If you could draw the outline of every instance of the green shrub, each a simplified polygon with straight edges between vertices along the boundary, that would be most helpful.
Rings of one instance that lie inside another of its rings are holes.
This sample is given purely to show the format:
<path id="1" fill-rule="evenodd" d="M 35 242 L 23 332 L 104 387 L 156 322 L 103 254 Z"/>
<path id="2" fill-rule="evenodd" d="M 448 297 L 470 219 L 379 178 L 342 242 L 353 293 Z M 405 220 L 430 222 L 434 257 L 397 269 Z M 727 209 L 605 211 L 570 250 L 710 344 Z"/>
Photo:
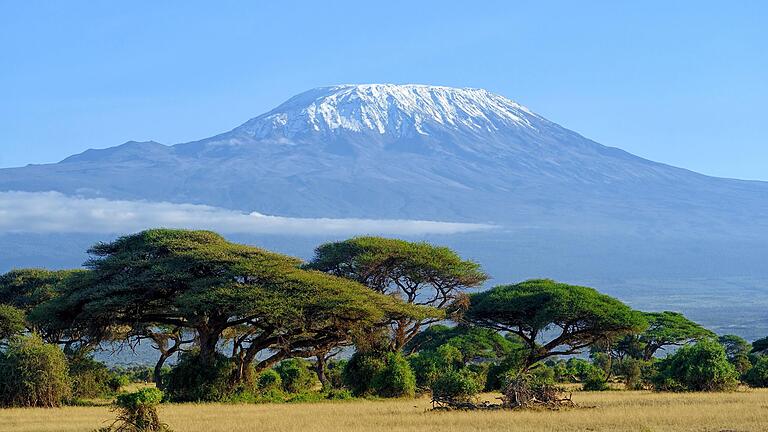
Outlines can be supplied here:
<path id="1" fill-rule="evenodd" d="M 467 365 L 464 369 L 469 372 L 480 387 L 480 390 L 484 389 L 487 383 L 488 374 L 491 363 L 482 363 L 480 364 L 473 364 Z"/>
<path id="2" fill-rule="evenodd" d="M 373 394 L 374 390 L 371 385 L 374 379 L 385 367 L 385 361 L 380 354 L 369 352 L 365 353 L 357 352 L 349 359 L 344 369 L 343 376 L 344 383 L 355 396 L 365 396 Z"/>
<path id="3" fill-rule="evenodd" d="M 704 340 L 692 345 L 682 347 L 678 351 L 659 362 L 657 375 L 654 379 L 654 386 L 657 390 L 678 391 L 722 391 L 734 389 L 738 382 L 738 373 L 733 365 L 728 361 L 724 348 L 716 342 L 711 340 Z"/>
<path id="4" fill-rule="evenodd" d="M 71 377 L 73 394 L 74 398 L 92 398 L 105 397 L 113 393 L 110 383 L 113 377 L 113 373 L 102 363 L 97 361 L 90 356 L 76 355 L 73 357 L 69 358 L 69 372 Z"/>
<path id="5" fill-rule="evenodd" d="M 415 377 L 418 388 L 429 388 L 439 375 L 441 370 L 437 363 L 433 352 L 423 351 L 422 352 L 409 356 L 408 360 Z"/>
<path id="6" fill-rule="evenodd" d="M 45 343 L 36 335 L 18 338 L 11 341 L 5 352 L 0 352 L 0 406 L 7 407 L 58 407 L 71 397 L 71 387 L 66 356 L 57 346 Z"/>
<path id="7" fill-rule="evenodd" d="M 469 371 L 465 369 L 458 371 L 450 370 L 438 376 L 431 387 L 432 399 L 438 401 L 470 402 L 479 392 L 482 388 L 474 375 Z"/>
<path id="8" fill-rule="evenodd" d="M 260 393 L 265 393 L 270 392 L 276 390 L 282 389 L 282 379 L 280 375 L 276 370 L 272 369 L 268 369 L 261 372 L 258 376 L 256 380 L 256 387 Z"/>
<path id="9" fill-rule="evenodd" d="M 327 362 L 326 374 L 327 384 L 330 389 L 342 389 L 344 386 L 344 370 L 347 364 L 347 360 L 335 360 Z"/>
<path id="10" fill-rule="evenodd" d="M 432 351 L 425 350 L 408 358 L 409 364 L 415 375 L 417 386 L 421 388 L 428 388 L 440 374 L 450 370 L 457 370 L 463 367 L 463 357 L 461 351 L 453 345 L 440 345 L 436 350 Z"/>
<path id="11" fill-rule="evenodd" d="M 606 374 L 602 368 L 594 366 L 586 372 L 586 375 L 583 381 L 583 390 L 590 391 L 604 391 L 609 389 L 609 388 L 606 382 Z"/>
<path id="12" fill-rule="evenodd" d="M 768 356 L 760 356 L 757 360 L 753 367 L 746 372 L 744 380 L 749 386 L 763 388 L 768 386 Z"/>
<path id="13" fill-rule="evenodd" d="M 118 374 L 113 372 L 111 377 L 108 382 L 108 386 L 112 392 L 118 392 L 122 388 L 130 384 L 130 380 L 128 376 L 123 374 Z"/>
<path id="14" fill-rule="evenodd" d="M 136 392 L 119 395 L 114 405 L 114 409 L 119 413 L 117 419 L 110 427 L 99 429 L 99 432 L 170 432 L 170 429 L 163 423 L 159 419 L 156 407 L 163 399 L 163 393 L 159 390 L 155 388 L 145 388 Z"/>
<path id="15" fill-rule="evenodd" d="M 644 377 L 643 372 L 647 362 L 638 359 L 630 358 L 626 358 L 619 364 L 617 366 L 618 373 L 622 376 L 626 389 L 633 390 L 639 390 L 645 387 Z"/>
<path id="16" fill-rule="evenodd" d="M 280 375 L 283 390 L 289 393 L 299 393 L 310 389 L 316 383 L 316 376 L 309 368 L 309 363 L 301 359 L 293 358 L 281 361 L 275 368 L 276 372 Z"/>
<path id="17" fill-rule="evenodd" d="M 571 377 L 571 381 L 576 381 L 581 382 L 585 381 L 590 370 L 595 366 L 585 359 L 573 357 L 567 360 L 566 364 L 567 370 L 567 374 Z"/>
<path id="18" fill-rule="evenodd" d="M 181 355 L 179 362 L 173 367 L 163 381 L 165 393 L 169 400 L 176 402 L 211 401 L 225 401 L 239 390 L 233 386 L 232 380 L 235 370 L 235 365 L 231 360 L 221 354 L 217 354 L 210 365 L 202 365 L 198 351 L 191 351 Z"/>
<path id="19" fill-rule="evenodd" d="M 523 354 L 518 352 L 508 355 L 501 363 L 492 365 L 488 369 L 486 377 L 485 390 L 488 391 L 494 391 L 501 390 L 505 384 L 506 377 L 510 375 L 516 376 L 521 370 L 523 363 Z"/>
<path id="20" fill-rule="evenodd" d="M 416 380 L 408 362 L 400 353 L 389 353 L 386 358 L 384 368 L 379 371 L 373 378 L 371 385 L 376 395 L 383 397 L 414 397 L 416 388 Z"/>
<path id="21" fill-rule="evenodd" d="M 325 398 L 329 400 L 349 400 L 354 398 L 352 394 L 349 390 L 345 389 L 329 389 L 325 394 Z"/>

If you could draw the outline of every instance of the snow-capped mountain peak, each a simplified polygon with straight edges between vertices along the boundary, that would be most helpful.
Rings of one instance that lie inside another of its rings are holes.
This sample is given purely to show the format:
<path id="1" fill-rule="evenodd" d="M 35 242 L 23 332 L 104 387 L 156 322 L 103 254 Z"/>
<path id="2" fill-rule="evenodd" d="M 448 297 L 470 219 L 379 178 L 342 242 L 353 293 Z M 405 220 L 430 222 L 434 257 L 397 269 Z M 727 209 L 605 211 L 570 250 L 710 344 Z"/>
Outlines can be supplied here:
<path id="1" fill-rule="evenodd" d="M 524 107 L 502 96 L 480 89 L 422 85 L 365 84 L 361 85 L 342 85 L 318 88 L 297 95 L 270 112 L 250 120 L 237 129 L 257 139 L 274 137 L 295 138 L 308 133 L 337 134 L 343 132 L 386 135 L 396 138 L 415 135 L 427 135 L 446 130 L 473 133 L 493 132 L 505 128 L 535 128 L 536 123 L 544 120 Z"/>

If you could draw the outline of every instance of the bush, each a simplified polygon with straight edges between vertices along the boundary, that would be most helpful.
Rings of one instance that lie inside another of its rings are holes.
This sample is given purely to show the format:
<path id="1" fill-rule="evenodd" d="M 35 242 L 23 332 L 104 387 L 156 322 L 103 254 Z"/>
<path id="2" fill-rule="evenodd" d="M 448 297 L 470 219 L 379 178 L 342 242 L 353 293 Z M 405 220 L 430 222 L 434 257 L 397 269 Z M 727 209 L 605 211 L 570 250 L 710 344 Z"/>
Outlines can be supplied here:
<path id="1" fill-rule="evenodd" d="M 344 383 L 355 396 L 365 396 L 373 394 L 374 390 L 371 385 L 374 379 L 385 367 L 385 361 L 382 356 L 376 353 L 368 352 L 365 353 L 357 352 L 349 359 L 343 372 L 343 379 Z"/>
<path id="2" fill-rule="evenodd" d="M 450 370 L 459 370 L 463 365 L 463 359 L 461 351 L 457 348 L 451 345 L 443 345 L 432 351 L 423 351 L 408 358 L 409 364 L 415 375 L 418 387 L 423 388 L 428 388 L 440 374 Z"/>
<path id="3" fill-rule="evenodd" d="M 165 393 L 169 400 L 176 402 L 211 401 L 221 401 L 226 400 L 238 390 L 232 385 L 232 380 L 235 370 L 235 365 L 231 360 L 221 354 L 217 354 L 211 365 L 207 366 L 201 364 L 199 352 L 191 351 L 181 355 L 179 361 L 170 371 L 163 381 Z"/>
<path id="4" fill-rule="evenodd" d="M 505 385 L 506 377 L 512 375 L 516 376 L 522 368 L 523 361 L 522 358 L 523 357 L 522 353 L 513 353 L 505 358 L 500 364 L 490 366 L 487 373 L 485 388 L 486 391 L 494 391 L 501 390 Z"/>
<path id="5" fill-rule="evenodd" d="M 728 361 L 724 348 L 716 342 L 711 340 L 704 340 L 692 345 L 682 347 L 672 355 L 659 362 L 657 375 L 654 379 L 654 386 L 657 390 L 680 391 L 722 391 L 735 389 L 739 375 L 734 366 Z"/>
<path id="6" fill-rule="evenodd" d="M 647 362 L 638 359 L 630 358 L 626 358 L 617 366 L 618 372 L 622 375 L 625 386 L 626 389 L 633 390 L 639 390 L 645 388 L 644 376 L 643 372 Z"/>
<path id="7" fill-rule="evenodd" d="M 256 380 L 256 386 L 259 393 L 265 393 L 273 391 L 282 389 L 282 379 L 279 373 L 273 369 L 265 370 L 259 374 Z"/>
<path id="8" fill-rule="evenodd" d="M 349 400 L 354 398 L 352 394 L 349 390 L 345 389 L 331 389 L 325 393 L 325 398 L 329 400 Z"/>
<path id="9" fill-rule="evenodd" d="M 344 387 L 344 371 L 348 360 L 332 360 L 327 363 L 326 375 L 327 383 L 330 389 L 340 389 Z"/>
<path id="10" fill-rule="evenodd" d="M 289 393 L 299 393 L 310 389 L 316 383 L 316 375 L 309 369 L 309 365 L 305 360 L 293 358 L 280 362 L 275 368 L 282 381 L 282 386 L 283 390 Z"/>
<path id="11" fill-rule="evenodd" d="M 114 405 L 114 409 L 118 412 L 117 420 L 109 427 L 99 429 L 99 432 L 170 432 L 170 429 L 164 423 L 160 422 L 156 408 L 163 398 L 163 393 L 159 390 L 155 388 L 145 388 L 136 392 L 127 394 L 119 395 Z"/>
<path id="12" fill-rule="evenodd" d="M 0 406 L 7 407 L 57 407 L 71 397 L 71 387 L 66 356 L 57 346 L 44 343 L 36 334 L 28 337 L 17 338 L 11 342 L 5 352 L 0 353 Z"/>
<path id="13" fill-rule="evenodd" d="M 105 365 L 89 356 L 79 355 L 69 358 L 69 371 L 72 382 L 72 389 L 74 398 L 92 398 L 105 397 L 113 393 L 110 383 L 114 376 Z"/>
<path id="14" fill-rule="evenodd" d="M 606 374 L 602 368 L 594 366 L 586 372 L 585 378 L 583 382 L 583 390 L 590 391 L 604 391 L 609 389 L 609 388 L 606 382 Z"/>
<path id="15" fill-rule="evenodd" d="M 764 356 L 760 356 L 753 367 L 746 372 L 744 380 L 750 387 L 768 387 L 768 357 Z"/>
<path id="16" fill-rule="evenodd" d="M 469 402 L 479 393 L 482 388 L 477 381 L 475 376 L 467 370 L 455 371 L 451 370 L 439 375 L 431 387 L 433 401 L 443 402 L 447 401 L 456 402 Z"/>
<path id="17" fill-rule="evenodd" d="M 388 353 L 386 359 L 384 367 L 373 378 L 371 385 L 376 395 L 383 397 L 414 397 L 416 388 L 416 380 L 408 362 L 400 353 Z"/>
<path id="18" fill-rule="evenodd" d="M 128 376 L 123 374 L 118 374 L 113 372 L 111 377 L 108 382 L 108 386 L 112 392 L 118 392 L 122 388 L 130 384 L 130 380 Z"/>

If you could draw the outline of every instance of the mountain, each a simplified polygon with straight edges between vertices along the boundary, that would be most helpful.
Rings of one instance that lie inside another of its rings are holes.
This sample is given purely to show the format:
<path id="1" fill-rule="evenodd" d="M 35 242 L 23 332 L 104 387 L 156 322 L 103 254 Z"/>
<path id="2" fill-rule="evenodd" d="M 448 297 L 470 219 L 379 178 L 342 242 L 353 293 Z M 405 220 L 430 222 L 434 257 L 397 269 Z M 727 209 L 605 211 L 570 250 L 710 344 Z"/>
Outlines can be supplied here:
<path id="1" fill-rule="evenodd" d="M 732 234 L 732 224 L 756 224 L 765 229 L 764 216 L 768 215 L 768 183 L 713 178 L 639 158 L 619 149 L 603 146 L 549 121 L 509 99 L 484 90 L 415 85 L 340 85 L 310 90 L 228 132 L 198 141 L 168 146 L 152 142 L 129 142 L 113 148 L 87 151 L 54 164 L 0 170 L 0 190 L 49 191 L 114 199 L 139 199 L 202 204 L 285 216 L 407 218 L 533 224 L 576 218 L 586 226 L 598 221 L 612 225 L 623 219 L 662 229 L 692 228 L 700 224 L 697 218 L 709 219 L 704 231 Z"/>
<path id="2" fill-rule="evenodd" d="M 307 91 L 225 133 L 197 141 L 168 146 L 154 142 L 129 142 L 116 147 L 86 151 L 57 163 L 0 170 L 0 191 L 54 191 L 82 197 L 200 204 L 264 214 L 306 218 L 367 218 L 412 219 L 493 224 L 496 230 L 432 239 L 451 245 L 484 263 L 500 282 L 532 276 L 546 276 L 593 284 L 631 299 L 634 294 L 638 304 L 686 304 L 686 297 L 715 308 L 740 296 L 751 297 L 768 278 L 768 183 L 716 178 L 640 158 L 617 148 L 604 146 L 548 120 L 517 103 L 487 90 L 418 85 L 371 84 L 324 87 Z M 66 244 L 78 244 L 77 260 L 82 260 L 82 243 L 67 237 L 10 235 L 0 236 L 0 268 L 4 257 L 22 249 L 29 260 L 55 256 L 54 263 L 62 263 Z M 316 242 L 331 236 L 314 239 L 242 236 L 244 240 L 307 256 Z M 675 287 L 673 292 L 646 289 L 657 282 Z M 20 263 L 6 258 L 6 267 Z"/>

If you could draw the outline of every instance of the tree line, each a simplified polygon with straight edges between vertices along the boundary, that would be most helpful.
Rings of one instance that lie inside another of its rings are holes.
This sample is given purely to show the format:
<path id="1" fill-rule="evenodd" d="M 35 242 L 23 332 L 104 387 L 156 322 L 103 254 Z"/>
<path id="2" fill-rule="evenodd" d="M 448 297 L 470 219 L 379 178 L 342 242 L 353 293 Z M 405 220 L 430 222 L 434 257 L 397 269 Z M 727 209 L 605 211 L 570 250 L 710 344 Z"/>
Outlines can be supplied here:
<path id="1" fill-rule="evenodd" d="M 472 293 L 490 278 L 477 263 L 464 259 L 451 249 L 425 243 L 375 237 L 361 237 L 320 245 L 309 262 L 256 247 L 233 243 L 210 231 L 152 229 L 94 245 L 83 268 L 69 270 L 17 269 L 0 276 L 0 406 L 57 406 L 80 397 L 116 391 L 130 379 L 94 360 L 93 353 L 107 346 L 128 349 L 147 342 L 157 351 L 157 364 L 141 376 L 156 383 L 171 401 L 269 401 L 362 396 L 401 397 L 428 390 L 435 398 L 468 399 L 483 390 L 498 390 L 515 377 L 525 376 L 530 383 L 579 382 L 591 390 L 605 389 L 609 383 L 622 382 L 629 388 L 654 388 L 660 390 L 724 390 L 735 387 L 740 380 L 754 386 L 768 386 L 768 338 L 751 344 L 735 335 L 718 336 L 676 312 L 640 312 L 594 289 L 540 278 Z M 681 347 L 663 359 L 658 354 L 672 347 Z"/>

